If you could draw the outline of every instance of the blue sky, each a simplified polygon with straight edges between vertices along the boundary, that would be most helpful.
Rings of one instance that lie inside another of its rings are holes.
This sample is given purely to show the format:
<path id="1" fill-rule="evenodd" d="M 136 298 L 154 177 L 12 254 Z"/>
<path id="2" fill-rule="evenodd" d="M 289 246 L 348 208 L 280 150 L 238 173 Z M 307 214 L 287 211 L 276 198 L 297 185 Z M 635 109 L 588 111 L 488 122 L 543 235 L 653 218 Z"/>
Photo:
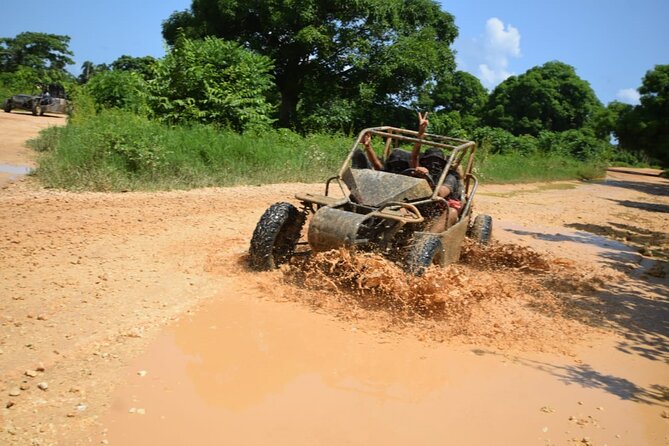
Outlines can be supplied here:
<path id="1" fill-rule="evenodd" d="M 669 0 L 441 0 L 442 7 L 455 16 L 461 34 L 454 44 L 459 69 L 470 72 L 480 78 L 486 87 L 492 88 L 507 76 L 521 74 L 530 68 L 552 60 L 559 60 L 575 67 L 578 75 L 590 83 L 597 95 L 605 104 L 615 99 L 633 103 L 637 98 L 636 91 L 644 74 L 656 64 L 669 64 Z M 82 63 L 87 60 L 97 63 L 109 63 L 122 55 L 163 57 L 164 49 L 161 33 L 161 23 L 174 11 L 189 8 L 191 0 L 118 0 L 114 1 L 64 0 L 55 3 L 47 0 L 3 0 L 0 9 L 0 37 L 13 37 L 24 30 L 69 35 L 76 64 L 69 70 L 78 75 Z"/>

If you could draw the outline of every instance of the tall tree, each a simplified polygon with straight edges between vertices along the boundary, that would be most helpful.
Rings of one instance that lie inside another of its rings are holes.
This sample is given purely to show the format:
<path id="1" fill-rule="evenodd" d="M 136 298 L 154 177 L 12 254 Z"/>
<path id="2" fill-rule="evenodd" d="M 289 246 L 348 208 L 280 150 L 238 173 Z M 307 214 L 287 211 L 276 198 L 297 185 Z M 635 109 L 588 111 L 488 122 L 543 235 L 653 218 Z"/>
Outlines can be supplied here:
<path id="1" fill-rule="evenodd" d="M 66 66 L 74 63 L 71 57 L 73 53 L 69 49 L 70 36 L 32 32 L 24 32 L 19 34 L 14 38 L 0 38 L 0 71 L 11 72 L 15 71 L 20 67 L 28 67 L 36 70 L 53 71 L 65 71 Z"/>
<path id="2" fill-rule="evenodd" d="M 299 2 L 288 0 L 267 1 L 263 0 L 193 0 L 190 10 L 175 13 L 163 23 L 163 35 L 171 45 L 180 33 L 189 37 L 215 36 L 228 40 L 233 40 L 275 61 L 274 77 L 280 94 L 279 123 L 284 126 L 295 126 L 298 104 L 308 111 L 330 101 L 338 102 L 361 98 L 366 105 L 390 103 L 400 105 L 407 103 L 428 80 L 445 76 L 454 70 L 454 57 L 449 47 L 457 35 L 453 17 L 440 9 L 440 4 L 433 0 L 306 0 Z"/>
<path id="3" fill-rule="evenodd" d="M 81 72 L 77 80 L 81 84 L 86 84 L 94 75 L 105 72 L 109 71 L 109 66 L 106 64 L 97 64 L 97 65 L 90 61 L 85 61 L 81 67 Z"/>
<path id="4" fill-rule="evenodd" d="M 433 90 L 431 96 L 435 108 L 440 108 L 446 111 L 457 111 L 462 115 L 477 115 L 487 100 L 488 94 L 478 78 L 471 74 L 463 71 L 456 71 L 451 75 L 438 81 Z"/>
<path id="5" fill-rule="evenodd" d="M 135 57 L 123 55 L 110 64 L 113 70 L 130 71 L 135 72 L 139 74 L 147 80 L 153 77 L 157 61 L 153 56 Z"/>
<path id="6" fill-rule="evenodd" d="M 645 75 L 639 88 L 640 98 L 640 104 L 632 109 L 630 107 L 621 114 L 618 120 L 615 133 L 619 140 L 622 147 L 629 150 L 641 150 L 665 167 L 669 167 L 669 65 L 656 65 L 653 70 L 649 70 Z"/>
<path id="7" fill-rule="evenodd" d="M 502 128 L 517 135 L 523 134 L 538 135 L 542 130 L 561 131 L 583 128 L 594 113 L 602 107 L 590 85 L 578 76 L 572 66 L 554 60 L 538 67 L 532 68 L 522 75 L 510 77 L 496 87 L 490 96 L 484 110 L 484 121 L 489 125 Z"/>

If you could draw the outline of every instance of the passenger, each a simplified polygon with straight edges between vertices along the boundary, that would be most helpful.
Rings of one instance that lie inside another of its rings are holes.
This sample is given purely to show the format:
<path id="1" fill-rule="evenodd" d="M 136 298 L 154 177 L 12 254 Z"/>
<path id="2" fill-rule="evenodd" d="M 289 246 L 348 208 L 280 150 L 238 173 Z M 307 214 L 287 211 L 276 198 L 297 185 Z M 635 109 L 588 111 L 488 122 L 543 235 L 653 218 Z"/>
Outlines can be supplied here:
<path id="1" fill-rule="evenodd" d="M 412 167 L 410 164 L 411 156 L 409 153 L 401 149 L 395 149 L 389 156 L 385 166 L 378 158 L 371 145 L 371 134 L 366 132 L 361 141 L 368 159 L 375 170 L 383 170 L 387 172 L 400 173 Z M 419 122 L 418 139 L 423 137 L 428 124 L 427 116 L 429 112 L 425 112 L 425 114 L 418 113 Z M 419 152 L 421 143 L 416 142 L 413 148 L 413 152 Z"/>
<path id="2" fill-rule="evenodd" d="M 371 167 L 375 170 L 383 170 L 384 166 L 377 156 L 373 149 L 371 145 L 371 133 L 367 133 L 363 135 L 362 142 L 367 158 L 371 163 Z"/>
<path id="3" fill-rule="evenodd" d="M 354 169 L 368 169 L 372 168 L 372 166 L 362 150 L 356 149 L 353 154 L 351 162 L 351 167 Z"/>

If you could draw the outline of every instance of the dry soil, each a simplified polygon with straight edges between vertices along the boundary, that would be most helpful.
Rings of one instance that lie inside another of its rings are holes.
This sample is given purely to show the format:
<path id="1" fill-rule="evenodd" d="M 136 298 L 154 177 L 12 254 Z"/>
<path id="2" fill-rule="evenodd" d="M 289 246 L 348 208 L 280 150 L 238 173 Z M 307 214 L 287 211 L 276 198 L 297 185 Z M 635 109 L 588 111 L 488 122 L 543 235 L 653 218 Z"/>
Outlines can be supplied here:
<path id="1" fill-rule="evenodd" d="M 493 215 L 495 244 L 485 251 L 468 245 L 461 264 L 429 272 L 424 279 L 408 279 L 384 259 L 344 252 L 324 255 L 265 274 L 248 271 L 245 256 L 253 229 L 264 209 L 275 201 L 293 201 L 294 192 L 321 192 L 321 185 L 292 184 L 152 193 L 74 193 L 44 189 L 30 176 L 4 174 L 0 205 L 0 445 L 374 444 L 669 445 L 669 266 L 669 182 L 648 171 L 616 171 L 603 181 L 481 187 L 475 210 Z M 34 166 L 34 157 L 22 144 L 44 126 L 64 124 L 64 118 L 2 113 L 0 117 L 0 166 Z"/>

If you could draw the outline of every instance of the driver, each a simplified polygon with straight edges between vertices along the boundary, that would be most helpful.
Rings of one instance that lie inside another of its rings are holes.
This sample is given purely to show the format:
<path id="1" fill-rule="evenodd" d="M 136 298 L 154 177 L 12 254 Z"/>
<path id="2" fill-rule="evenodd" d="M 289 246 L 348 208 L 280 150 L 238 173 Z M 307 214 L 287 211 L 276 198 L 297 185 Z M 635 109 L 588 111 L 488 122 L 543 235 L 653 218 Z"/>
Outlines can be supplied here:
<path id="1" fill-rule="evenodd" d="M 439 188 L 437 195 L 447 201 L 440 208 L 436 209 L 437 213 L 434 220 L 429 227 L 429 231 L 434 232 L 442 232 L 457 222 L 459 211 L 462 207 L 461 198 L 461 184 L 459 176 L 456 169 L 449 169 L 443 183 Z M 419 158 L 419 165 L 416 169 L 416 172 L 423 175 L 429 175 L 435 184 L 439 179 L 442 174 L 447 162 L 441 149 L 433 147 L 426 150 Z"/>

